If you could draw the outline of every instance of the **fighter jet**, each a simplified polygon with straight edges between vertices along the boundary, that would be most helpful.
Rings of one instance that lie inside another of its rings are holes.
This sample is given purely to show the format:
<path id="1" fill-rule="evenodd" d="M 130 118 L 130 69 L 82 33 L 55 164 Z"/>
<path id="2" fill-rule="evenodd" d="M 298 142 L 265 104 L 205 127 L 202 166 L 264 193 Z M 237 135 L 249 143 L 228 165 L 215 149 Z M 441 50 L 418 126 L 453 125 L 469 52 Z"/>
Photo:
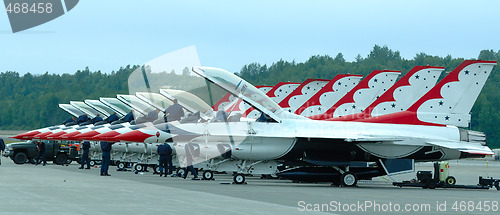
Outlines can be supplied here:
<path id="1" fill-rule="evenodd" d="M 177 151 L 187 148 L 194 148 L 198 157 L 206 157 L 204 169 L 208 171 L 233 171 L 239 173 L 234 176 L 235 183 L 243 183 L 247 174 L 276 174 L 278 162 L 293 167 L 280 173 L 281 176 L 296 180 L 326 180 L 346 186 L 355 186 L 358 179 L 369 179 L 378 176 L 413 170 L 413 162 L 446 160 L 473 157 L 482 157 L 493 153 L 480 133 L 434 123 L 426 123 L 425 118 L 416 122 L 413 118 L 393 124 L 387 121 L 375 122 L 327 121 L 311 120 L 284 110 L 265 94 L 244 80 L 222 69 L 206 67 L 196 67 L 192 70 L 210 82 L 226 90 L 262 112 L 263 118 L 254 122 L 234 122 L 167 124 L 165 130 L 148 128 L 136 130 L 113 137 L 122 141 L 144 142 L 173 141 Z M 436 90 L 431 90 L 419 100 L 416 115 L 424 103 L 427 111 L 432 106 L 438 107 L 440 101 L 446 102 L 456 100 L 447 88 L 453 88 L 455 92 L 463 92 L 465 96 L 461 97 L 461 106 L 472 106 L 486 79 L 496 63 L 492 61 L 466 61 L 457 68 L 459 74 L 453 83 L 435 85 Z M 463 82 L 472 83 L 474 88 L 460 89 Z M 219 156 L 209 157 L 215 151 L 220 151 Z"/>

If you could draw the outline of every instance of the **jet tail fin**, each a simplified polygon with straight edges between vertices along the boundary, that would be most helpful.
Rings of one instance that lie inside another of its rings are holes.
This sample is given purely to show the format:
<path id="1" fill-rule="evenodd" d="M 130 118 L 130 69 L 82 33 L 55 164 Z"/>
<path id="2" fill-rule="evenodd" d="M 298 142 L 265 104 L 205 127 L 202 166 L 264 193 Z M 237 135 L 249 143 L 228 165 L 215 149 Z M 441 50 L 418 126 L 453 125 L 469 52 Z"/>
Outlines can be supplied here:
<path id="1" fill-rule="evenodd" d="M 365 109 L 363 112 L 331 119 L 333 121 L 354 121 L 376 116 L 388 114 L 406 110 L 416 101 L 432 88 L 436 83 L 441 73 L 444 69 L 443 67 L 423 66 L 416 66 L 404 76 Z"/>
<path id="2" fill-rule="evenodd" d="M 330 108 L 339 100 L 346 94 L 350 91 L 359 83 L 362 78 L 362 75 L 342 74 L 338 74 L 331 80 L 320 90 L 315 94 L 306 102 L 300 107 L 294 113 L 305 116 L 311 116 L 323 113 Z"/>
<path id="3" fill-rule="evenodd" d="M 294 112 L 301 106 L 309 100 L 312 96 L 323 88 L 330 80 L 322 79 L 307 79 L 301 84 L 285 98 L 279 104 L 285 111 Z"/>
<path id="4" fill-rule="evenodd" d="M 495 61 L 466 60 L 451 72 L 442 80 L 428 92 L 418 100 L 405 111 L 364 119 L 359 121 L 381 123 L 412 124 L 425 125 L 452 125 L 462 127 L 468 127 L 470 120 L 470 111 L 487 79 L 496 63 Z"/>
<path id="5" fill-rule="evenodd" d="M 279 103 L 284 99 L 297 88 L 300 84 L 301 83 L 291 82 L 280 82 L 271 89 L 265 93 L 267 94 L 266 95 L 270 97 L 274 102 Z M 260 115 L 260 111 L 259 111 L 252 107 L 247 107 L 249 108 L 243 108 L 242 112 L 243 111 L 244 111 L 243 116 L 247 117 L 248 118 L 258 118 Z"/>
<path id="6" fill-rule="evenodd" d="M 376 70 L 371 73 L 358 84 L 350 91 L 346 94 L 323 114 L 311 116 L 309 118 L 317 120 L 324 120 L 336 117 L 343 116 L 356 113 L 359 113 L 370 104 L 379 96 L 393 85 L 400 73 L 400 71 Z"/>

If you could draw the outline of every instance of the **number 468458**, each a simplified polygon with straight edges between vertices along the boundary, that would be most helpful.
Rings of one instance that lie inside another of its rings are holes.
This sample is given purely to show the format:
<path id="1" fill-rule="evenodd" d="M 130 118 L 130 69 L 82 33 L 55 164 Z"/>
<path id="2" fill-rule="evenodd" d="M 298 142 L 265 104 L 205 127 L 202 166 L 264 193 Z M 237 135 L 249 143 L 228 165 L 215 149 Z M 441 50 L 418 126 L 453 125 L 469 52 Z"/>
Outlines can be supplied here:
<path id="1" fill-rule="evenodd" d="M 53 9 L 52 8 L 52 3 L 35 3 L 31 4 L 27 3 L 9 3 L 6 8 L 7 13 L 17 13 L 15 14 L 21 13 L 25 14 L 30 13 L 35 13 L 33 14 L 40 13 L 38 14 L 45 13 L 52 13 Z"/>

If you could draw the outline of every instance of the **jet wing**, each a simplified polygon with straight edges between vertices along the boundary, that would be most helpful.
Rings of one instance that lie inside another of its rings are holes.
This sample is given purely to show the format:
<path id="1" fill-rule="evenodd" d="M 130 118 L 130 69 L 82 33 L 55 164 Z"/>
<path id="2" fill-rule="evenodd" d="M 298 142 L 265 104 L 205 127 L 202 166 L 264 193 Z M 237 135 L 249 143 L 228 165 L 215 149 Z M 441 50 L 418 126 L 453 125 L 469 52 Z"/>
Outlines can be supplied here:
<path id="1" fill-rule="evenodd" d="M 487 155 L 493 155 L 494 153 L 489 147 L 481 145 L 481 143 L 475 142 L 470 142 L 458 141 L 460 142 L 452 141 L 428 141 L 427 144 L 443 147 L 468 153 L 472 154 Z M 389 143 L 398 145 L 400 141 L 402 145 L 407 143 L 401 142 L 406 139 L 402 137 L 392 136 L 394 137 L 388 136 L 387 137 L 381 136 L 374 137 L 366 136 L 362 136 L 358 137 L 352 138 L 347 138 L 343 139 L 347 142 L 360 143 Z"/>
<path id="2" fill-rule="evenodd" d="M 472 154 L 489 155 L 493 155 L 494 153 L 489 147 L 481 145 L 480 143 L 470 142 L 462 142 L 464 141 L 456 142 L 443 142 L 434 141 L 430 142 L 426 142 L 433 145 L 434 145 L 443 147 L 453 149 Z"/>
<path id="3" fill-rule="evenodd" d="M 346 142 L 391 142 L 393 143 L 398 141 L 402 141 L 405 139 L 398 137 L 389 137 L 391 136 L 383 137 L 369 137 L 365 136 L 367 137 L 348 138 L 345 139 Z"/>
<path id="4" fill-rule="evenodd" d="M 460 151 L 472 154 L 489 155 L 493 155 L 494 153 L 489 147 L 481 145 L 481 143 L 473 142 L 466 142 L 462 141 L 458 142 L 444 141 L 430 141 L 425 143 L 437 146 L 443 147 Z M 406 140 L 404 138 L 395 136 L 396 137 L 391 137 L 369 137 L 347 138 L 344 140 L 347 142 L 362 142 L 366 143 L 371 142 L 390 142 L 393 144 L 398 144 L 398 142 Z"/>

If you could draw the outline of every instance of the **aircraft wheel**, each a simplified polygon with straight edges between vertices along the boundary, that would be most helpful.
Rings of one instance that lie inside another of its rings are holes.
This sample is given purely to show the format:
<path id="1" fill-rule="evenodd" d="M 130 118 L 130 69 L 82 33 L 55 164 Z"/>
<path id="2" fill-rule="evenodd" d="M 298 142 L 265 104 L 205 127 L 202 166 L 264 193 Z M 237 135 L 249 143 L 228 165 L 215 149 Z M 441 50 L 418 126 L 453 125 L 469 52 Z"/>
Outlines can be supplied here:
<path id="1" fill-rule="evenodd" d="M 90 164 L 91 166 L 95 166 L 96 164 L 96 162 L 92 160 L 91 159 Z"/>
<path id="2" fill-rule="evenodd" d="M 241 184 L 245 183 L 245 176 L 242 174 L 236 174 L 233 178 L 234 183 L 237 184 Z"/>
<path id="3" fill-rule="evenodd" d="M 138 172 L 140 172 L 144 171 L 144 166 L 140 164 L 135 164 L 134 166 L 134 170 Z"/>
<path id="4" fill-rule="evenodd" d="M 357 182 L 357 178 L 355 174 L 351 172 L 346 172 L 342 174 L 341 178 L 341 182 L 342 186 L 347 187 L 352 187 L 356 186 Z"/>
<path id="5" fill-rule="evenodd" d="M 118 169 L 125 169 L 126 167 L 126 163 L 122 162 L 117 162 L 117 165 Z"/>
<path id="6" fill-rule="evenodd" d="M 212 171 L 208 170 L 207 170 L 203 172 L 203 179 L 206 180 L 212 180 L 214 175 Z"/>
<path id="7" fill-rule="evenodd" d="M 187 170 L 184 168 L 178 168 L 176 172 L 178 177 L 183 177 Z"/>
<path id="8" fill-rule="evenodd" d="M 22 152 L 19 152 L 14 155 L 14 163 L 19 164 L 23 164 L 27 161 L 28 157 L 27 157 L 26 153 Z"/>
<path id="9" fill-rule="evenodd" d="M 154 174 L 159 174 L 160 173 L 159 168 L 160 170 L 160 166 L 159 165 L 155 165 L 154 164 L 153 169 Z"/>
<path id="10" fill-rule="evenodd" d="M 456 180 L 453 176 L 449 176 L 445 179 L 445 183 L 448 185 L 454 185 L 456 184 Z"/>

